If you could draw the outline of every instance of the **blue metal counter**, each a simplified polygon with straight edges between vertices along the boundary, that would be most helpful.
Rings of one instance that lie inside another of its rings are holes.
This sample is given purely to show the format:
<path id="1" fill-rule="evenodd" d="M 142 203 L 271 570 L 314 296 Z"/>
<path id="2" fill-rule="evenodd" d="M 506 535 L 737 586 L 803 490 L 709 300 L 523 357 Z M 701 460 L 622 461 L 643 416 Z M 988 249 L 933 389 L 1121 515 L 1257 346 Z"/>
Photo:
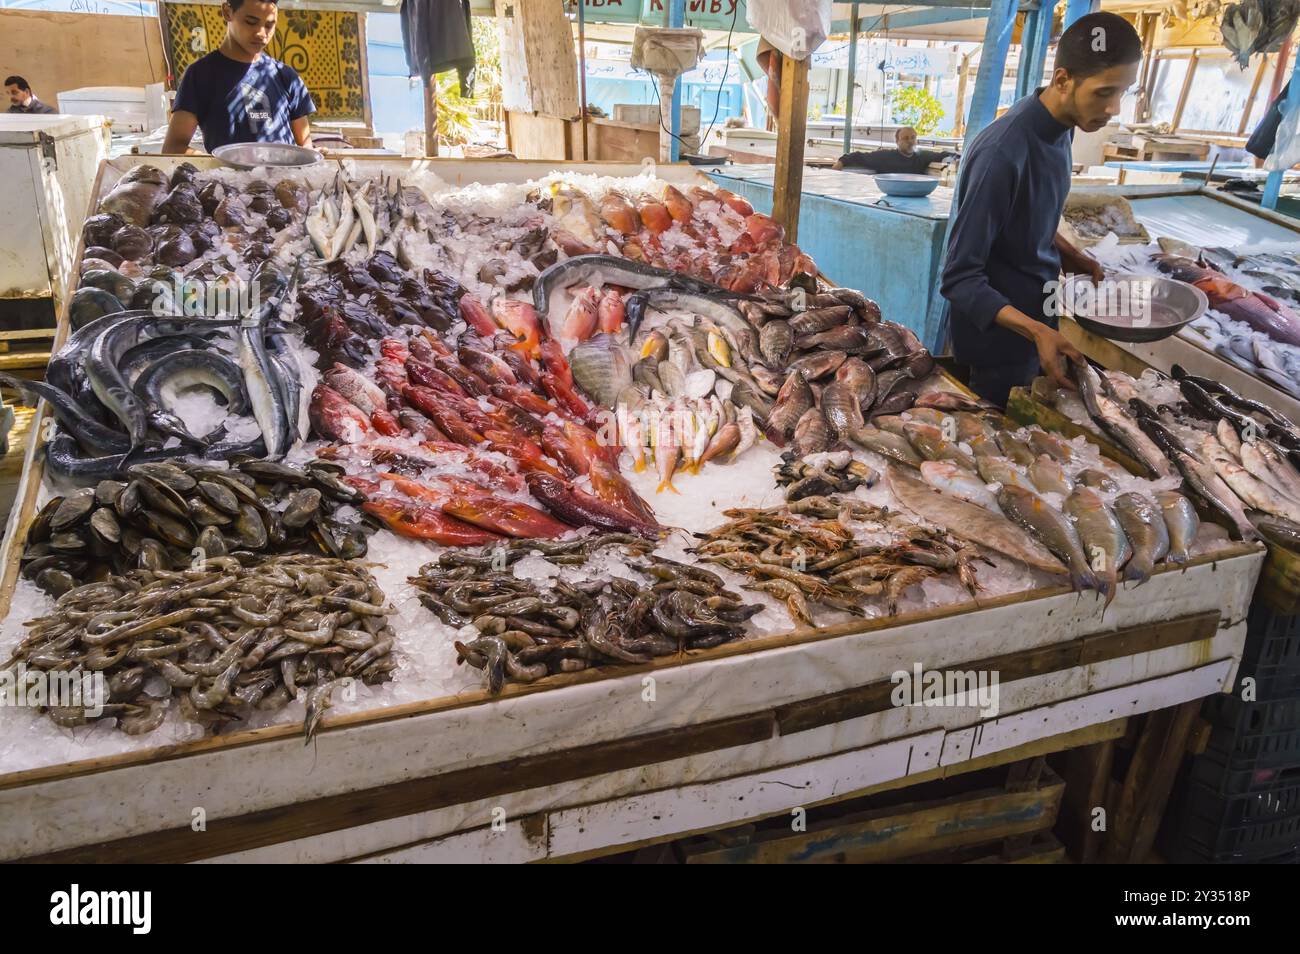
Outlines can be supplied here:
<path id="1" fill-rule="evenodd" d="M 857 289 L 878 303 L 885 318 L 911 328 L 928 348 L 939 351 L 941 329 L 936 309 L 931 309 L 931 296 L 936 288 L 948 215 L 952 200 L 952 190 L 941 186 L 925 198 L 885 197 L 868 174 L 805 167 L 797 244 L 814 259 L 823 274 L 841 285 Z M 771 164 L 701 167 L 718 185 L 746 198 L 758 211 L 771 214 L 774 168 Z"/>

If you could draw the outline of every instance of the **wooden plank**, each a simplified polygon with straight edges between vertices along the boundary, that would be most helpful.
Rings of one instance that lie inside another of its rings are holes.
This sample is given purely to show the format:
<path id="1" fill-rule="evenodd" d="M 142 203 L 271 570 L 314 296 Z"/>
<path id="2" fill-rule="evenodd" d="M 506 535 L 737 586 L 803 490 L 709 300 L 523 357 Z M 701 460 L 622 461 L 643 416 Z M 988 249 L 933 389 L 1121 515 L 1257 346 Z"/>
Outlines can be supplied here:
<path id="1" fill-rule="evenodd" d="M 761 712 L 754 715 L 627 739 L 613 745 L 608 743 L 460 770 L 439 776 L 399 782 L 228 819 L 211 819 L 205 832 L 195 834 L 188 826 L 59 852 L 27 860 L 56 863 L 117 861 L 182 863 L 213 855 L 238 851 L 488 797 L 496 794 L 543 786 L 632 766 L 648 765 L 688 754 L 770 739 L 773 728 L 771 713 Z"/>
<path id="2" fill-rule="evenodd" d="M 1212 638 L 1219 627 L 1218 612 L 1206 612 L 1177 619 L 1127 628 L 1112 633 L 1086 637 L 1009 654 L 937 667 L 936 671 L 972 671 L 997 672 L 1001 685 L 1035 675 L 1067 670 L 1077 666 Z M 779 707 L 775 715 L 779 732 L 785 735 L 891 708 L 895 683 L 892 679 Z"/>
<path id="3" fill-rule="evenodd" d="M 759 835 L 749 845 L 711 849 L 687 849 L 687 864 L 756 863 L 878 862 L 905 859 L 913 855 L 986 842 L 1018 834 L 1047 830 L 1054 824 L 1065 784 L 1048 769 L 1043 784 L 1015 791 L 986 788 L 947 798 L 871 810 L 846 818 L 810 826 L 806 832 Z"/>
<path id="4" fill-rule="evenodd" d="M 543 816 L 540 825 L 532 823 L 532 819 L 506 822 L 497 828 L 485 827 L 414 845 L 400 847 L 354 860 L 353 863 L 370 864 L 520 864 L 544 860 L 546 852 L 546 841 Z"/>
<path id="5" fill-rule="evenodd" d="M 792 243 L 797 241 L 799 211 L 802 188 L 804 151 L 806 138 L 809 62 L 782 55 L 781 79 L 773 196 L 773 218 L 785 227 L 787 240 Z"/>
<path id="6" fill-rule="evenodd" d="M 1150 365 L 1108 340 L 1087 332 L 1073 320 L 1063 316 L 1059 323 L 1059 329 L 1063 336 L 1082 351 L 1085 355 L 1104 367 L 1113 370 L 1122 371 L 1134 377 L 1139 377 Z"/>
<path id="7" fill-rule="evenodd" d="M 1118 801 L 1109 820 L 1110 826 L 1103 856 L 1108 863 L 1142 863 L 1149 854 L 1186 746 L 1187 736 L 1200 709 L 1200 699 L 1152 712 L 1148 717 L 1128 768 Z"/>
<path id="8" fill-rule="evenodd" d="M 1094 830 L 1094 810 L 1100 808 L 1110 812 L 1105 800 L 1113 762 L 1114 746 L 1113 739 L 1098 743 L 1073 749 L 1066 755 L 1065 768 L 1066 788 L 1057 829 L 1076 860 L 1082 863 L 1090 863 L 1096 860 L 1102 843 L 1102 832 Z"/>
<path id="9" fill-rule="evenodd" d="M 1269 65 L 1269 54 L 1264 54 L 1260 59 L 1252 84 L 1250 92 L 1243 107 L 1242 116 L 1237 129 L 1237 136 L 1245 135 L 1247 130 L 1259 89 L 1261 85 L 1263 76 Z"/>
<path id="10" fill-rule="evenodd" d="M 1050 831 L 1027 836 L 1026 842 L 994 855 L 988 855 L 962 862 L 966 864 L 1058 864 L 1065 863 L 1065 847 Z"/>

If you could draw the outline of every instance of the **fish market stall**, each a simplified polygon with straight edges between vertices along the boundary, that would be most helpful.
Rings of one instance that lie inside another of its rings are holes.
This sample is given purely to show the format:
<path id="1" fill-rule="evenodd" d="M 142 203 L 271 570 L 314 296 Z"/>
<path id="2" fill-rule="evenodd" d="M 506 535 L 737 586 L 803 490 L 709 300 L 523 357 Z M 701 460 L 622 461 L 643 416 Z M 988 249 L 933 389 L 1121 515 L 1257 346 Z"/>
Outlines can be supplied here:
<path id="1" fill-rule="evenodd" d="M 1264 210 L 1217 191 L 1194 187 L 1160 187 L 1101 188 L 1096 195 L 1127 197 L 1135 217 L 1148 231 L 1151 245 L 1114 245 L 1104 241 L 1092 250 L 1109 270 L 1127 274 L 1166 274 L 1197 285 L 1208 295 L 1210 311 L 1177 334 L 1155 342 L 1131 343 L 1103 339 L 1064 319 L 1063 330 L 1085 353 L 1109 367 L 1139 374 L 1145 365 L 1168 373 L 1175 364 L 1193 373 L 1221 380 L 1239 393 L 1274 406 L 1292 421 L 1300 421 L 1300 290 L 1300 229 L 1294 219 Z"/>
<path id="2" fill-rule="evenodd" d="M 953 189 L 942 185 L 926 197 L 885 196 L 870 175 L 850 171 L 808 168 L 804 170 L 798 234 L 799 244 L 827 274 L 854 288 L 872 289 L 884 313 L 910 328 L 928 348 L 937 349 L 943 344 L 937 314 L 931 315 L 931 298 L 936 292 Z M 728 165 L 715 168 L 702 167 L 715 182 L 747 198 L 758 210 L 772 210 L 774 165 Z"/>
<path id="3" fill-rule="evenodd" d="M 65 307 L 46 383 L 5 381 L 42 401 L 3 555 L 3 689 L 34 693 L 24 704 L 0 706 L 0 857 L 75 860 L 535 860 L 592 856 L 1094 741 L 1133 715 L 1187 704 L 1232 684 L 1263 551 L 1205 524 L 1162 551 L 1143 545 L 1138 590 L 1091 564 L 1060 510 L 1064 481 L 1110 468 L 1094 446 L 1001 419 L 945 378 L 915 335 L 861 292 L 816 277 L 833 270 L 787 244 L 777 223 L 686 167 L 436 161 L 357 161 L 290 173 L 229 171 L 210 161 L 121 159 L 102 165 L 78 257 L 82 299 Z M 948 674 L 945 694 L 913 706 L 897 703 L 898 673 Z M 998 469 L 1032 463 L 991 500 L 973 456 Z M 969 700 L 951 679 L 977 671 L 997 678 L 995 696 Z M 1170 483 L 1123 475 L 1130 492 L 1177 494 Z"/>

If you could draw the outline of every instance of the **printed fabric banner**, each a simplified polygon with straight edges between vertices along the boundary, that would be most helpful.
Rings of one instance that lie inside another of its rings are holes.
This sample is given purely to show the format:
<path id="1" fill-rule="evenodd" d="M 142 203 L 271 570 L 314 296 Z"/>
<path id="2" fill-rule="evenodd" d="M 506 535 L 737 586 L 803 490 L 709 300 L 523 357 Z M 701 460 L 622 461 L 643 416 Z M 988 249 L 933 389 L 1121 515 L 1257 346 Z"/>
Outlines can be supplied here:
<path id="1" fill-rule="evenodd" d="M 317 109 L 313 121 L 364 121 L 364 81 L 361 70 L 359 14 L 354 12 L 280 9 L 276 33 L 269 47 L 269 54 L 294 68 L 302 77 Z M 174 85 L 178 83 L 185 68 L 220 44 L 226 32 L 220 5 L 164 2 L 163 7 L 168 49 L 175 70 Z"/>

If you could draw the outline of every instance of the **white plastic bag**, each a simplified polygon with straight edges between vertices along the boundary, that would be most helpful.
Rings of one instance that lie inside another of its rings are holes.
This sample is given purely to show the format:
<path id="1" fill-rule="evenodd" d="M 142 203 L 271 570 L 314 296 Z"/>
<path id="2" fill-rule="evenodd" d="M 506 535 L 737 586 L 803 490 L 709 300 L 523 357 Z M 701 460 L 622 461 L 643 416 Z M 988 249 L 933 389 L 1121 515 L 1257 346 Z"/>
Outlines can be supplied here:
<path id="1" fill-rule="evenodd" d="M 832 0 L 747 0 L 746 14 L 749 25 L 761 34 L 763 38 L 784 54 L 800 60 L 805 59 L 825 41 L 831 29 Z"/>
<path id="2" fill-rule="evenodd" d="M 1264 163 L 1263 168 L 1270 172 L 1287 170 L 1300 161 L 1300 91 L 1293 86 L 1279 106 L 1282 116 L 1275 135 L 1274 146 Z"/>

